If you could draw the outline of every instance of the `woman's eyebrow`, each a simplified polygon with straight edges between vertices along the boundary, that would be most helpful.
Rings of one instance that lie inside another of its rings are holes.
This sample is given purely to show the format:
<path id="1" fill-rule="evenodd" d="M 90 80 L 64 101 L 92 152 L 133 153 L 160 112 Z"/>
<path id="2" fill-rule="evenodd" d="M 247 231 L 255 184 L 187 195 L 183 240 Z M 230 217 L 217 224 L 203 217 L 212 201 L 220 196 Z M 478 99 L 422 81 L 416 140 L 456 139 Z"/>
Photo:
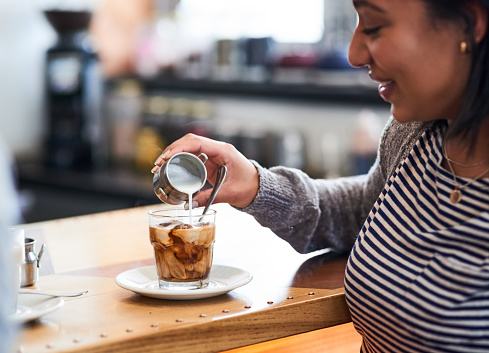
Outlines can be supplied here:
<path id="1" fill-rule="evenodd" d="M 362 7 L 366 7 L 378 12 L 383 13 L 386 11 L 376 5 L 374 4 L 373 4 L 367 0 L 353 0 L 353 6 L 357 9 Z"/>

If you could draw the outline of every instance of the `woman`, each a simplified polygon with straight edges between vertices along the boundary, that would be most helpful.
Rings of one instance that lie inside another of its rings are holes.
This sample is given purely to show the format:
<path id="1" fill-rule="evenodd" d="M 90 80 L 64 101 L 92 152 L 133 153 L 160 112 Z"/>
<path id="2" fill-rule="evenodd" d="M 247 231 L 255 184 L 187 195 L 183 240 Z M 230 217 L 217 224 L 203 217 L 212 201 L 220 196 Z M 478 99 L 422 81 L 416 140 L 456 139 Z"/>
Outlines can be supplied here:
<path id="1" fill-rule="evenodd" d="M 210 159 L 206 165 L 212 181 L 219 163 L 228 165 L 228 178 L 217 198 L 217 202 L 226 202 L 251 214 L 261 223 L 292 244 L 298 251 L 307 252 L 326 247 L 351 252 L 345 274 L 346 297 L 356 329 L 363 337 L 362 352 L 489 352 L 489 138 L 489 99 L 488 16 L 489 0 L 353 0 L 359 20 L 351 42 L 348 58 L 353 66 L 369 68 L 371 78 L 379 84 L 379 93 L 391 106 L 392 117 L 383 132 L 376 162 L 367 175 L 331 180 L 313 180 L 299 171 L 280 167 L 265 169 L 241 156 L 232 146 L 191 135 L 186 136 L 168 147 L 156 162 L 155 171 L 168 158 L 178 152 L 207 153 Z M 194 199 L 200 205 L 204 205 L 211 190 L 200 192 Z"/>

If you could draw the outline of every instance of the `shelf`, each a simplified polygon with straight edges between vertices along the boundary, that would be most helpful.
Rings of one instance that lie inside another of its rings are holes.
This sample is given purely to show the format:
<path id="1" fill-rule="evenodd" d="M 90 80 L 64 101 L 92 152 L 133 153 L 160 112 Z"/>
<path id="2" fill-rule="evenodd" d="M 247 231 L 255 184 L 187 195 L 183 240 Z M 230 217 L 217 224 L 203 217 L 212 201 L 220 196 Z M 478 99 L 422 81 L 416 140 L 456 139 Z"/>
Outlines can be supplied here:
<path id="1" fill-rule="evenodd" d="M 84 171 L 51 169 L 40 165 L 30 164 L 19 166 L 19 179 L 21 183 L 36 184 L 40 186 L 55 187 L 63 189 L 90 193 L 94 193 L 107 196 L 125 198 L 157 200 L 152 188 L 152 176 L 149 172 L 145 175 L 127 170 L 100 170 Z"/>
<path id="2" fill-rule="evenodd" d="M 198 80 L 184 80 L 161 76 L 150 79 L 140 79 L 145 91 L 149 92 L 163 90 L 198 93 L 203 94 L 213 94 L 265 98 L 321 101 L 354 104 L 386 104 L 380 97 L 375 86 L 370 82 L 364 82 L 359 74 L 355 71 L 335 72 L 328 72 L 318 71 L 316 77 L 316 83 L 291 83 L 228 81 Z"/>
<path id="3" fill-rule="evenodd" d="M 160 203 L 152 190 L 152 174 L 144 175 L 127 170 L 106 170 L 82 171 L 49 169 L 41 165 L 31 164 L 18 166 L 19 190 L 27 202 L 22 209 L 24 222 L 28 223 L 101 212 L 151 204 Z"/>

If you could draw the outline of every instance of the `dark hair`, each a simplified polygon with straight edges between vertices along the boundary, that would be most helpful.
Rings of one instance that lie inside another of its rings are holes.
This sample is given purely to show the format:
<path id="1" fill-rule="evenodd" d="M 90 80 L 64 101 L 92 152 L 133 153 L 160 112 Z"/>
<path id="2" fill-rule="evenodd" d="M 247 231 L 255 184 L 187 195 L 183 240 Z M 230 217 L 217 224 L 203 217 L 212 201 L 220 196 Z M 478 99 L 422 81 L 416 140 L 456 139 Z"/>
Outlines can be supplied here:
<path id="1" fill-rule="evenodd" d="M 474 38 L 474 20 L 467 9 L 468 0 L 422 0 L 426 5 L 429 15 L 434 21 L 441 20 L 458 21 L 466 25 L 466 30 L 469 44 L 471 59 L 471 68 L 466 91 L 456 118 L 452 123 L 447 131 L 445 138 L 450 139 L 456 137 L 461 137 L 469 141 L 467 147 L 469 152 L 473 150 L 479 130 L 482 124 L 489 116 L 489 33 L 487 33 L 479 44 L 476 44 Z M 489 1 L 485 0 L 478 0 L 487 9 L 489 9 Z"/>

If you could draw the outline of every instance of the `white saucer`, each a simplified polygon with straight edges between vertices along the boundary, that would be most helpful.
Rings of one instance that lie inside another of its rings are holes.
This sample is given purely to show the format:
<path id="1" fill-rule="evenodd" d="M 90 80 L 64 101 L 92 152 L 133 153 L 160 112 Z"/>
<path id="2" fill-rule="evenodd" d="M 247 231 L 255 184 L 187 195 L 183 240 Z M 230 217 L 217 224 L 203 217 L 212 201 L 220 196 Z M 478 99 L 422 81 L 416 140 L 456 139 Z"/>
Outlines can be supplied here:
<path id="1" fill-rule="evenodd" d="M 121 287 L 145 296 L 158 299 L 183 300 L 201 299 L 221 295 L 246 284 L 252 280 L 252 275 L 248 272 L 244 270 L 232 267 L 219 265 L 214 265 L 211 270 L 209 280 L 209 285 L 205 288 L 189 290 L 167 290 L 159 288 L 158 283 L 158 279 L 155 266 L 146 266 L 126 271 L 118 275 L 115 280 L 117 284 Z"/>
<path id="2" fill-rule="evenodd" d="M 41 295 L 29 294 L 19 294 L 18 298 L 18 302 L 16 311 L 10 318 L 12 322 L 17 323 L 23 323 L 37 319 L 58 309 L 64 305 L 64 299 L 57 297 L 49 297 Z"/>

